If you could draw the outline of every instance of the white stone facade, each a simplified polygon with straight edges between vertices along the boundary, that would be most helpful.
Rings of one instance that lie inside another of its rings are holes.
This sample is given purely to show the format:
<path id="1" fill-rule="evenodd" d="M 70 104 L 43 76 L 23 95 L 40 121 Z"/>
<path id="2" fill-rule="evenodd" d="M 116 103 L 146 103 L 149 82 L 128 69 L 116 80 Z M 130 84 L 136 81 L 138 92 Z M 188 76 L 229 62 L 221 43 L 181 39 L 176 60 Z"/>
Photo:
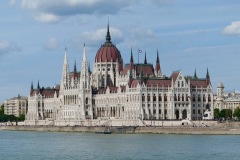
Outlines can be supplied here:
<path id="1" fill-rule="evenodd" d="M 199 120 L 203 118 L 203 114 L 207 109 L 213 112 L 213 93 L 208 72 L 206 78 L 198 79 L 195 72 L 194 77 L 189 76 L 185 76 L 179 71 L 174 72 L 170 77 L 166 77 L 162 73 L 160 66 L 159 56 L 157 51 L 156 65 L 155 69 L 152 64 L 147 63 L 146 56 L 143 64 L 134 64 L 133 58 L 131 53 L 130 63 L 123 66 L 123 62 L 119 51 L 111 42 L 110 32 L 108 28 L 105 44 L 101 47 L 96 55 L 95 61 L 93 66 L 93 72 L 90 71 L 86 55 L 85 44 L 84 47 L 81 72 L 77 72 L 76 63 L 73 72 L 69 72 L 69 66 L 67 58 L 67 50 L 65 54 L 60 86 L 50 89 L 39 88 L 35 89 L 32 86 L 31 92 L 28 98 L 29 109 L 26 118 L 26 124 L 36 124 L 40 120 L 48 120 L 45 124 L 64 125 L 77 125 L 86 124 L 88 121 L 100 125 L 100 121 L 114 121 L 131 121 L 139 124 L 143 120 L 173 120 L 178 119 Z"/>

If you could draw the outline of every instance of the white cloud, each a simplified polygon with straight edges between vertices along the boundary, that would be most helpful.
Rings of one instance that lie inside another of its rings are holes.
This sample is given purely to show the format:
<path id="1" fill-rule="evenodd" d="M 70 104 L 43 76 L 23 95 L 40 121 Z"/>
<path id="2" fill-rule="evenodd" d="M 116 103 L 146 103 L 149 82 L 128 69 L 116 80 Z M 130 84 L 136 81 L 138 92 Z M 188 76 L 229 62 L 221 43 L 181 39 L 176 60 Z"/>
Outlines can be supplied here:
<path id="1" fill-rule="evenodd" d="M 35 17 L 35 21 L 36 20 L 40 22 L 48 23 L 52 23 L 56 22 L 60 20 L 60 17 L 57 16 L 51 13 L 40 13 L 39 15 Z"/>
<path id="2" fill-rule="evenodd" d="M 48 41 L 44 46 L 45 49 L 50 50 L 54 50 L 58 48 L 58 42 L 56 38 L 55 37 L 51 37 Z"/>
<path id="3" fill-rule="evenodd" d="M 20 48 L 20 47 L 13 43 L 8 41 L 0 41 L 0 54 L 12 53 L 13 52 L 19 52 L 23 50 Z"/>
<path id="4" fill-rule="evenodd" d="M 233 35 L 240 35 L 240 21 L 235 21 L 233 22 L 229 25 L 224 28 L 223 32 L 224 34 Z"/>
<path id="5" fill-rule="evenodd" d="M 41 22 L 49 22 L 56 21 L 60 19 L 60 17 L 67 16 L 72 16 L 82 14 L 90 15 L 95 14 L 99 15 L 104 14 L 115 14 L 119 12 L 122 9 L 128 6 L 132 3 L 132 1 L 124 0 L 116 0 L 112 1 L 106 0 L 63 0 L 59 1 L 39 0 L 22 0 L 21 3 L 21 7 L 24 9 L 30 9 L 37 12 L 41 14 L 35 18 L 37 20 Z"/>
<path id="6" fill-rule="evenodd" d="M 16 0 L 9 0 L 9 4 L 11 5 L 15 5 L 16 4 Z"/>

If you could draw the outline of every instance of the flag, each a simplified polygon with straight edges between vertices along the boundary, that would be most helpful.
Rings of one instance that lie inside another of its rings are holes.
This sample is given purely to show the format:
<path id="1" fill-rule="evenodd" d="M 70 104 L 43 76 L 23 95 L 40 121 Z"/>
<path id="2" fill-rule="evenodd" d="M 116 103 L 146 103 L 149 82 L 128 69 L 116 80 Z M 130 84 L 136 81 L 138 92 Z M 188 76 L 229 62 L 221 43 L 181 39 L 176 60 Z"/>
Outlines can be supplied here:
<path id="1" fill-rule="evenodd" d="M 142 53 L 142 50 L 138 49 L 138 53 Z"/>

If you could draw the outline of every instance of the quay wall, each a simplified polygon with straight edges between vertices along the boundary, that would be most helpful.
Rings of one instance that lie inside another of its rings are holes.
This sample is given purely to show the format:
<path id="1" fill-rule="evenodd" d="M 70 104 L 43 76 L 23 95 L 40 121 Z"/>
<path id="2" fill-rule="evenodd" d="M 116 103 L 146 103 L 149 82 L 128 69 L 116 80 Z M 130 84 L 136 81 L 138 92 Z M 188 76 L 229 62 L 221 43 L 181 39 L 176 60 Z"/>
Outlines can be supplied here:
<path id="1" fill-rule="evenodd" d="M 225 127 L 227 126 L 221 127 L 191 127 L 187 126 L 179 127 L 144 127 L 124 126 L 122 127 L 109 127 L 113 134 L 114 133 L 119 134 L 123 133 L 132 134 L 150 134 L 148 133 L 155 134 L 186 134 L 201 135 L 199 134 L 208 135 L 240 135 L 240 127 Z M 19 131 L 29 131 L 50 132 L 86 132 L 90 133 L 99 132 L 106 130 L 106 127 L 95 127 L 93 126 L 89 127 L 85 127 L 59 126 L 0 126 L 0 130 Z"/>

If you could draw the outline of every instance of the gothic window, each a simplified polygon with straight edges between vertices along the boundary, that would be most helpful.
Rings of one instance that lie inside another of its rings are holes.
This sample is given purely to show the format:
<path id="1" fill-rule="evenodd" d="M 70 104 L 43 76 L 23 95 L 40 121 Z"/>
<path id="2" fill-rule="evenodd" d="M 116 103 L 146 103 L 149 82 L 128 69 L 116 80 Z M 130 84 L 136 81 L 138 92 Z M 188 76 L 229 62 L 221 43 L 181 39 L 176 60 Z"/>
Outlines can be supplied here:
<path id="1" fill-rule="evenodd" d="M 162 98 L 160 93 L 159 96 L 159 101 L 162 101 Z"/>
<path id="2" fill-rule="evenodd" d="M 180 87 L 180 82 L 178 80 L 178 87 Z"/>
<path id="3" fill-rule="evenodd" d="M 180 94 L 178 94 L 178 101 L 180 101 Z"/>
<path id="4" fill-rule="evenodd" d="M 209 93 L 208 98 L 209 103 L 211 101 L 211 97 Z"/>
<path id="5" fill-rule="evenodd" d="M 201 101 L 201 98 L 199 93 L 198 96 L 198 101 Z"/>
<path id="6" fill-rule="evenodd" d="M 186 101 L 188 101 L 188 94 L 186 94 Z"/>
<path id="7" fill-rule="evenodd" d="M 184 94 L 182 94 L 182 101 L 184 101 Z"/>
<path id="8" fill-rule="evenodd" d="M 148 94 L 147 99 L 149 102 L 150 100 L 150 94 Z"/>
<path id="9" fill-rule="evenodd" d="M 194 93 L 192 97 L 193 102 L 195 102 L 196 101 Z"/>
<path id="10" fill-rule="evenodd" d="M 145 97 L 143 93 L 142 96 L 142 101 L 145 101 Z"/>
<path id="11" fill-rule="evenodd" d="M 195 114 L 195 109 L 193 109 L 193 114 Z"/>
<path id="12" fill-rule="evenodd" d="M 184 82 L 182 80 L 182 87 L 184 87 Z"/>
<path id="13" fill-rule="evenodd" d="M 174 96 L 174 101 L 177 101 L 177 97 L 175 93 Z"/>
<path id="14" fill-rule="evenodd" d="M 156 95 L 154 93 L 153 98 L 154 103 L 156 100 Z"/>
<path id="15" fill-rule="evenodd" d="M 206 100 L 205 93 L 203 96 L 203 100 L 205 103 Z"/>
<path id="16" fill-rule="evenodd" d="M 167 96 L 168 95 L 164 94 L 164 101 L 167 101 Z"/>
<path id="17" fill-rule="evenodd" d="M 88 104 L 88 96 L 86 99 L 86 104 Z"/>

